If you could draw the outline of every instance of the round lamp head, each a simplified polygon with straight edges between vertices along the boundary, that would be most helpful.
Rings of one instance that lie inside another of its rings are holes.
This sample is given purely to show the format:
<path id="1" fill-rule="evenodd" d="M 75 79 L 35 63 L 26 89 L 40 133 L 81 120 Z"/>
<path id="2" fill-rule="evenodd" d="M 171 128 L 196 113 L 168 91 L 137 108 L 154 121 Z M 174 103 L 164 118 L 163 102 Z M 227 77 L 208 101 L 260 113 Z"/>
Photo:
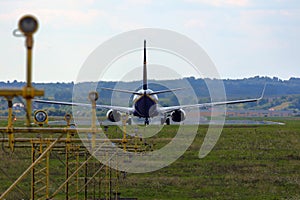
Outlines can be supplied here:
<path id="1" fill-rule="evenodd" d="M 22 17 L 19 21 L 19 30 L 25 34 L 25 35 L 32 34 L 37 31 L 38 27 L 38 23 L 36 18 L 34 16 L 30 15 L 26 15 Z"/>
<path id="2" fill-rule="evenodd" d="M 96 92 L 90 92 L 89 95 L 89 100 L 93 102 L 93 101 L 97 101 L 99 96 L 98 97 L 98 93 Z"/>
<path id="3" fill-rule="evenodd" d="M 72 118 L 72 115 L 71 114 L 67 114 L 64 116 L 65 120 L 65 121 L 70 122 Z"/>
<path id="4" fill-rule="evenodd" d="M 39 125 L 43 125 L 43 124 L 48 122 L 48 116 L 46 112 L 42 110 L 37 110 L 36 112 L 35 110 L 34 117 L 34 122 Z"/>

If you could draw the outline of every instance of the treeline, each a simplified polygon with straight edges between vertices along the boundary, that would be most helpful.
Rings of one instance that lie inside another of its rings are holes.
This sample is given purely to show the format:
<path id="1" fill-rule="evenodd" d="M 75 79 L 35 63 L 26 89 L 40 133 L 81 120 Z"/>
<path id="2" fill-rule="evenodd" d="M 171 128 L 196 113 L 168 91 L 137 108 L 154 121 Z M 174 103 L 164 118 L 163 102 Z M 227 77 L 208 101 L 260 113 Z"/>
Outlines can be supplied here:
<path id="1" fill-rule="evenodd" d="M 254 98 L 260 96 L 265 84 L 267 84 L 264 99 L 258 103 L 253 103 L 241 105 L 238 108 L 257 109 L 267 109 L 275 107 L 284 110 L 300 110 L 300 78 L 291 78 L 288 80 L 282 80 L 276 77 L 261 77 L 257 76 L 252 78 L 219 80 L 215 79 L 202 79 L 191 77 L 173 80 L 149 80 L 149 88 L 155 91 L 177 88 L 185 88 L 175 92 L 159 94 L 160 105 L 165 106 L 184 104 L 201 103 L 219 100 L 225 100 L 222 95 L 218 96 L 220 88 L 219 85 L 223 83 L 227 99 Z M 68 83 L 33 83 L 34 87 L 45 90 L 45 95 L 42 99 L 62 101 L 72 101 L 88 103 L 88 93 L 95 90 L 101 95 L 97 103 L 125 106 L 130 106 L 133 95 L 127 93 L 113 92 L 101 88 L 111 88 L 134 91 L 141 89 L 142 81 L 124 82 L 108 82 L 100 81 L 98 82 L 87 82 L 74 84 L 74 82 Z M 63 107 L 56 105 L 33 105 L 37 108 L 46 108 L 54 114 L 61 115 L 66 111 L 70 111 L 70 108 Z M 25 82 L 12 81 L 14 82 L 0 82 L 0 88 L 20 88 L 25 86 Z M 4 114 L 7 107 L 5 100 L 1 97 L 0 114 Z M 21 101 L 18 99 L 14 99 L 15 102 Z M 212 100 L 210 95 L 215 96 Z"/>

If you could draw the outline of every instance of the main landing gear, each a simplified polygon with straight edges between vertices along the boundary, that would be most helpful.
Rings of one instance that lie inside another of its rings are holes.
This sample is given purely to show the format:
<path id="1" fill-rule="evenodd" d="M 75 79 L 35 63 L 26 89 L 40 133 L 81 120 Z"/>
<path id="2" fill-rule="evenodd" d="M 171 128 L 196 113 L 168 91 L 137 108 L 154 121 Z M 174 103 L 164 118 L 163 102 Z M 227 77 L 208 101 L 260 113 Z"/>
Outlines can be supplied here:
<path id="1" fill-rule="evenodd" d="M 170 118 L 167 118 L 166 121 L 166 125 L 170 125 Z"/>
<path id="2" fill-rule="evenodd" d="M 145 118 L 145 122 L 144 123 L 145 125 L 149 125 L 149 119 L 147 118 Z"/>
<path id="3" fill-rule="evenodd" d="M 127 121 L 128 126 L 129 125 L 132 125 L 132 118 L 130 116 Z"/>
<path id="4" fill-rule="evenodd" d="M 167 124 L 165 125 L 170 125 L 170 119 L 168 116 L 167 118 L 165 117 L 163 118 L 161 118 L 161 125 Z"/>

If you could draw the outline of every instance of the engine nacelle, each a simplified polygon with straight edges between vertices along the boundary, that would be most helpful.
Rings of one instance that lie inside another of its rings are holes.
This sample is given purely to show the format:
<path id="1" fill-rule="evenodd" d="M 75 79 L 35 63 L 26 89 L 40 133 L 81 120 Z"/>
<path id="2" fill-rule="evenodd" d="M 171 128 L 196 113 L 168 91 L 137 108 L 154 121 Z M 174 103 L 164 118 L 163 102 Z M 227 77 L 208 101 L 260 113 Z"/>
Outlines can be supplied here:
<path id="1" fill-rule="evenodd" d="M 112 122 L 119 122 L 121 119 L 121 113 L 119 111 L 113 110 L 109 110 L 106 115 L 107 119 L 111 121 Z"/>
<path id="2" fill-rule="evenodd" d="M 171 114 L 172 121 L 176 122 L 180 122 L 185 120 L 186 116 L 186 114 L 184 110 L 180 109 L 173 111 Z"/>

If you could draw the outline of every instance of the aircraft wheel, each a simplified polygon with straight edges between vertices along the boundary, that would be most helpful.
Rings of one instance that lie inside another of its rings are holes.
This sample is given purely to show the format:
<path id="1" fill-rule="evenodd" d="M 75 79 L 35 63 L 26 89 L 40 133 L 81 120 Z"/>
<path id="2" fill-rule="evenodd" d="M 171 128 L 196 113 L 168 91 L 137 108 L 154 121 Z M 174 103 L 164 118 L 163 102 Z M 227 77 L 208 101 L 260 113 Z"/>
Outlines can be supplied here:
<path id="1" fill-rule="evenodd" d="M 170 118 L 167 118 L 166 121 L 166 125 L 170 125 Z"/>
<path id="2" fill-rule="evenodd" d="M 167 121 L 166 120 L 165 118 L 161 118 L 161 125 L 165 125 L 163 124 Z"/>
<path id="3" fill-rule="evenodd" d="M 128 125 L 132 125 L 132 118 L 128 118 L 127 123 Z"/>

